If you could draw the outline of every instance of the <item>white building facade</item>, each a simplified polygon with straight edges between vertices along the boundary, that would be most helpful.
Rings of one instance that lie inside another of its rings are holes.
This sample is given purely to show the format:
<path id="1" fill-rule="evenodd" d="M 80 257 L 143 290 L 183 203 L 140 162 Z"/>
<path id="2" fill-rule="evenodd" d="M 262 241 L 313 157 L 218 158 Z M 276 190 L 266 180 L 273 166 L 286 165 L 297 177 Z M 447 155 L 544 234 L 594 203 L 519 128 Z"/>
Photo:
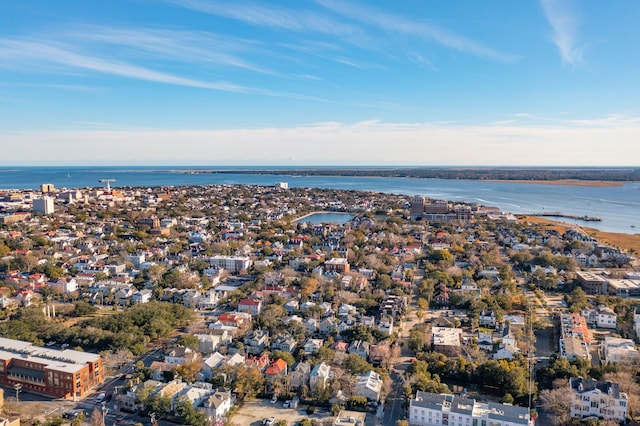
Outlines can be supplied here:
<path id="1" fill-rule="evenodd" d="M 438 426 L 442 425 L 453 426 L 535 426 L 535 421 L 531 419 L 528 408 L 490 402 L 486 403 L 477 402 L 473 399 L 465 398 L 459 396 L 446 394 L 438 394 L 418 391 L 416 397 L 410 401 L 409 414 L 409 425 L 414 426 Z"/>

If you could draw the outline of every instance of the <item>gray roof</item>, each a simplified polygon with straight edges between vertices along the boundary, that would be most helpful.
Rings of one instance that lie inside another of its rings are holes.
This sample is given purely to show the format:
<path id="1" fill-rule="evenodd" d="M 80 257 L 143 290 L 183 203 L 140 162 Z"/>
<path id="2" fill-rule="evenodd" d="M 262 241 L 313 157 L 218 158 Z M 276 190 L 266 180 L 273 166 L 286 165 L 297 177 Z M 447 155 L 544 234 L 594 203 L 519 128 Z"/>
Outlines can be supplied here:
<path id="1" fill-rule="evenodd" d="M 572 377 L 569 383 L 571 387 L 580 393 L 588 392 L 592 391 L 596 389 L 600 390 L 603 394 L 609 394 L 615 398 L 620 398 L 620 391 L 618 383 L 613 383 L 609 381 L 600 381 L 590 378 L 585 379 L 581 377 Z"/>

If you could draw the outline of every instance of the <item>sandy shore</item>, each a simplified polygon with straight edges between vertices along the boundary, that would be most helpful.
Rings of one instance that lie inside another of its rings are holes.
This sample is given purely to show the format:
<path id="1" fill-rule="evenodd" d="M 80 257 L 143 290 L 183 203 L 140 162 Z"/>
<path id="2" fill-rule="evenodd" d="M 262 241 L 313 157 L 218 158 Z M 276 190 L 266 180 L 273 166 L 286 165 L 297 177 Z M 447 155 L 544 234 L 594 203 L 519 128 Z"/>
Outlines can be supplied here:
<path id="1" fill-rule="evenodd" d="M 640 253 L 640 234 L 633 234 L 606 232 L 583 226 L 579 228 L 598 241 L 611 246 L 618 247 L 631 253 Z M 558 232 L 562 233 L 571 228 L 577 228 L 574 225 L 541 217 L 530 216 L 526 216 L 519 219 L 519 222 L 533 224 L 537 224 L 544 228 L 557 230 Z"/>
<path id="2" fill-rule="evenodd" d="M 630 182 L 607 181 L 568 179 L 564 180 L 490 180 L 496 182 L 518 183 L 533 184 L 556 185 L 579 186 L 604 187 L 611 187 L 622 186 L 626 183 L 632 183 Z"/>

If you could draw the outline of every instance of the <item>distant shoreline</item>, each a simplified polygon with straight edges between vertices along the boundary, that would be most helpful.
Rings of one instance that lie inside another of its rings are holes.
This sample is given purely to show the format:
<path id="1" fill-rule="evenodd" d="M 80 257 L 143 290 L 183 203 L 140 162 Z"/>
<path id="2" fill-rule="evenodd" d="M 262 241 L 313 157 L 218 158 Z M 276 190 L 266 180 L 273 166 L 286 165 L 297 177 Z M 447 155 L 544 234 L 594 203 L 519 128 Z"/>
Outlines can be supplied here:
<path id="1" fill-rule="evenodd" d="M 558 185 L 577 186 L 602 187 L 614 187 L 623 186 L 625 182 L 619 181 L 609 181 L 589 180 L 569 179 L 547 180 L 499 180 L 490 180 L 488 181 L 495 182 L 515 183 L 528 184 Z"/>
<path id="2" fill-rule="evenodd" d="M 170 172 L 185 174 L 244 174 L 298 177 L 320 176 L 333 177 L 355 177 L 404 178 L 440 180 L 461 180 L 518 183 L 581 186 L 607 187 L 620 186 L 626 183 L 640 182 L 640 169 L 636 168 L 501 168 L 475 168 L 453 167 L 433 168 L 429 167 L 411 168 L 369 168 L 355 167 L 353 168 L 262 168 L 248 169 L 236 168 L 226 169 L 204 168 L 174 169 Z"/>
<path id="3" fill-rule="evenodd" d="M 556 230 L 562 233 L 570 229 L 574 229 L 579 228 L 598 241 L 609 245 L 619 247 L 629 252 L 640 253 L 640 234 L 634 234 L 607 232 L 592 228 L 583 226 L 579 226 L 557 220 L 533 216 L 519 215 L 519 222 L 530 224 L 535 224 L 542 227 Z"/>

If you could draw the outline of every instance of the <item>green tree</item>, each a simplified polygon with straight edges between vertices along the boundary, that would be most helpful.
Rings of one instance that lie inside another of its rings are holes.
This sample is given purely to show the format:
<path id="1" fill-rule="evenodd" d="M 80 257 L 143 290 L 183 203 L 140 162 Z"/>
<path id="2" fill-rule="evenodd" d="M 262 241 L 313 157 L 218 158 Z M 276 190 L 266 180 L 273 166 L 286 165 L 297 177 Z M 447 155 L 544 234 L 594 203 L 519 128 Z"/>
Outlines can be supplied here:
<path id="1" fill-rule="evenodd" d="M 353 354 L 348 355 L 343 364 L 344 368 L 353 374 L 361 374 L 373 370 L 373 366 L 369 363 L 363 358 L 358 355 Z"/>
<path id="2" fill-rule="evenodd" d="M 295 359 L 291 353 L 285 351 L 279 350 L 274 350 L 271 355 L 271 359 L 277 360 L 278 359 L 282 359 L 286 362 L 289 367 L 293 366 L 294 363 L 295 365 Z"/>
<path id="3" fill-rule="evenodd" d="M 185 425 L 186 424 L 193 426 L 207 426 L 207 420 L 205 414 L 199 411 L 194 408 L 191 402 L 185 399 L 179 402 L 177 407 L 177 411 L 180 416 L 186 421 Z"/>

